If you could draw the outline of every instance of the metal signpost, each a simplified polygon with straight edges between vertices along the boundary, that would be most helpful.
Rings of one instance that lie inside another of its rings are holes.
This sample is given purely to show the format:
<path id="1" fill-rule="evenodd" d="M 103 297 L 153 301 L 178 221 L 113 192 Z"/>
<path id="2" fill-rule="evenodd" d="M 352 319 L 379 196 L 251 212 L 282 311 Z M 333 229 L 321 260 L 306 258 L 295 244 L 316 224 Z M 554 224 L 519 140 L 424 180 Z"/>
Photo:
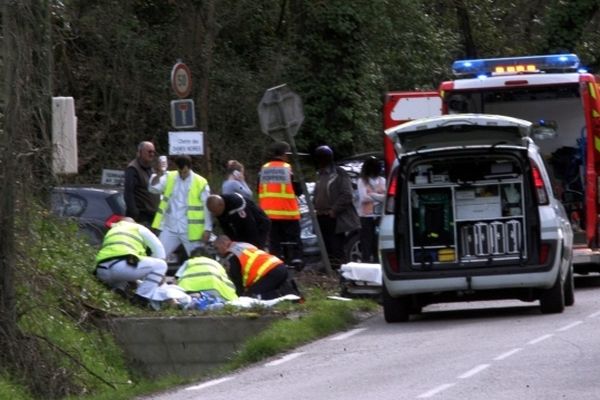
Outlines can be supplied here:
<path id="1" fill-rule="evenodd" d="M 193 99 L 187 98 L 190 94 L 192 89 L 192 81 L 191 72 L 187 65 L 178 59 L 171 72 L 171 85 L 174 92 L 179 99 L 170 101 L 172 127 L 178 130 L 196 127 L 195 104 Z M 169 132 L 169 155 L 183 154 L 192 155 L 204 155 L 204 136 L 203 132 L 197 131 L 177 131 L 175 132 Z"/>
<path id="2" fill-rule="evenodd" d="M 294 138 L 304 119 L 302 104 L 301 98 L 284 84 L 266 90 L 258 106 L 258 111 L 261 129 L 266 134 L 277 140 L 285 140 L 289 143 L 292 150 L 292 159 L 295 171 L 300 181 L 302 189 L 309 211 L 314 230 L 317 236 L 320 251 L 323 257 L 323 263 L 327 274 L 332 276 L 332 271 L 327 251 L 323 239 L 314 208 L 307 188 L 299 161 Z"/>

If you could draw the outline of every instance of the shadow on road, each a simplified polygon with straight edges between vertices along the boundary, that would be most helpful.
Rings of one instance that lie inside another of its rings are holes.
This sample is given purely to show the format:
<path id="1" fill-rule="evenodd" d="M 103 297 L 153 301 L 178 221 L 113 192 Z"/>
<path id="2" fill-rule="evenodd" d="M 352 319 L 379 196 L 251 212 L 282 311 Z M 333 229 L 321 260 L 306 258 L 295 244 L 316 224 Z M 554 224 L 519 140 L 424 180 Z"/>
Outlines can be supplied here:
<path id="1" fill-rule="evenodd" d="M 456 308 L 449 310 L 425 310 L 420 314 L 415 316 L 410 320 L 415 322 L 420 321 L 459 319 L 501 318 L 506 317 L 537 315 L 541 315 L 538 303 L 522 303 L 522 305 L 500 307 L 496 306 L 486 306 L 484 302 L 478 302 L 478 307 L 473 309 L 471 303 L 466 303 L 467 308 L 457 308 L 461 305 L 455 305 Z"/>
<path id="2" fill-rule="evenodd" d="M 595 274 L 593 275 L 575 275 L 574 280 L 576 290 L 592 290 L 596 289 L 600 287 L 600 274 Z"/>

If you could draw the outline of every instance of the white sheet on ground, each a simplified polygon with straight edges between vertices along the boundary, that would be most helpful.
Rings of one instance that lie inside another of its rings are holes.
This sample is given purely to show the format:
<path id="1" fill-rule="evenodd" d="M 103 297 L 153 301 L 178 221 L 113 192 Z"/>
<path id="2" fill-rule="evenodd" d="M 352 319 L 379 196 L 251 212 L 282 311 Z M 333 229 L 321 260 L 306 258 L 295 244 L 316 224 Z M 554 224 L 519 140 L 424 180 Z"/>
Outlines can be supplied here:
<path id="1" fill-rule="evenodd" d="M 371 263 L 367 263 L 349 262 L 351 263 L 341 264 L 340 271 L 344 278 L 350 280 L 367 282 L 374 285 L 382 285 L 382 272 L 380 264 Z"/>
<path id="2" fill-rule="evenodd" d="M 177 304 L 184 306 L 191 302 L 191 296 L 186 293 L 183 288 L 182 288 L 177 285 L 164 283 L 157 287 L 152 294 L 151 299 L 155 301 L 160 301 L 175 300 Z"/>
<path id="3" fill-rule="evenodd" d="M 191 296 L 184 291 L 181 287 L 173 284 L 163 284 L 155 289 L 150 300 L 161 302 L 169 300 L 173 300 L 178 304 L 185 307 L 187 305 L 191 303 Z M 290 294 L 269 300 L 264 300 L 248 297 L 240 297 L 237 299 L 226 303 L 237 307 L 248 308 L 255 306 L 259 306 L 270 307 L 282 301 L 297 301 L 301 299 L 301 297 L 296 295 Z"/>
<path id="4" fill-rule="evenodd" d="M 282 301 L 297 301 L 301 299 L 301 297 L 293 294 L 290 294 L 273 299 L 269 300 L 262 300 L 250 297 L 242 296 L 235 300 L 226 303 L 235 306 L 245 308 L 249 308 L 255 306 L 259 306 L 270 307 Z"/>

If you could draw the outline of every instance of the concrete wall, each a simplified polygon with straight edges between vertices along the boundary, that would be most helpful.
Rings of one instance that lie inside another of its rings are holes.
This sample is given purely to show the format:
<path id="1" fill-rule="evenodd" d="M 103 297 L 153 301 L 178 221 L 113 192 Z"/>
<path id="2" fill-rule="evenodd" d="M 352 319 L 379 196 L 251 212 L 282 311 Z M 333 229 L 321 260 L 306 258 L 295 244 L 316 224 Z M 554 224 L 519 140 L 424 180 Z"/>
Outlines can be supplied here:
<path id="1" fill-rule="evenodd" d="M 156 377 L 168 375 L 175 375 L 187 377 L 196 377 L 214 368 L 222 366 L 228 362 L 246 339 L 259 333 L 275 321 L 278 317 L 262 316 L 256 318 L 235 316 L 231 317 L 202 316 L 198 317 L 148 318 L 121 318 L 113 320 L 111 324 L 117 341 L 125 352 L 131 365 L 143 375 L 149 377 Z"/>

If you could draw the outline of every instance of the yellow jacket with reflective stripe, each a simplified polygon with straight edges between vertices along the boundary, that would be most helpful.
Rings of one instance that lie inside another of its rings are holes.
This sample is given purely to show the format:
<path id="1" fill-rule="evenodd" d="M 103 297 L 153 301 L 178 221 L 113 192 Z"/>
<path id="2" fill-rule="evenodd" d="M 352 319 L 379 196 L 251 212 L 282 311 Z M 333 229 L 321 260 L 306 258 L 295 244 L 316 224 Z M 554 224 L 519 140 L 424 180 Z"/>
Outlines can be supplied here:
<path id="1" fill-rule="evenodd" d="M 204 205 L 201 198 L 201 195 L 207 185 L 207 181 L 204 177 L 191 172 L 190 177 L 192 180 L 188 194 L 188 207 L 187 212 L 188 234 L 188 239 L 192 241 L 200 240 L 204 232 Z M 160 225 L 165 211 L 167 209 L 170 197 L 173 191 L 178 171 L 168 171 L 167 175 L 165 188 L 156 214 L 153 221 L 152 226 L 155 229 L 160 229 Z"/>
<path id="2" fill-rule="evenodd" d="M 96 257 L 96 263 L 111 259 L 130 255 L 134 255 L 138 257 L 146 256 L 146 246 L 143 238 L 139 232 L 138 224 L 126 221 L 120 221 L 112 226 L 103 239 L 102 247 Z"/>
<path id="3" fill-rule="evenodd" d="M 283 261 L 276 257 L 248 243 L 240 242 L 234 242 L 230 247 L 229 251 L 235 255 L 240 260 L 243 287 L 247 288 L 251 286 L 276 267 L 284 263 Z"/>
<path id="4" fill-rule="evenodd" d="M 198 292 L 212 290 L 217 291 L 222 298 L 228 301 L 237 299 L 236 289 L 234 284 L 229 278 L 223 266 L 213 259 L 206 257 L 196 257 L 188 260 L 183 276 L 179 277 L 177 284 L 187 292 Z"/>
<path id="5" fill-rule="evenodd" d="M 299 207 L 292 183 L 292 173 L 290 164 L 282 161 L 272 161 L 263 165 L 260 172 L 260 178 L 258 194 L 260 206 L 271 220 L 300 220 L 300 214 Z"/>

